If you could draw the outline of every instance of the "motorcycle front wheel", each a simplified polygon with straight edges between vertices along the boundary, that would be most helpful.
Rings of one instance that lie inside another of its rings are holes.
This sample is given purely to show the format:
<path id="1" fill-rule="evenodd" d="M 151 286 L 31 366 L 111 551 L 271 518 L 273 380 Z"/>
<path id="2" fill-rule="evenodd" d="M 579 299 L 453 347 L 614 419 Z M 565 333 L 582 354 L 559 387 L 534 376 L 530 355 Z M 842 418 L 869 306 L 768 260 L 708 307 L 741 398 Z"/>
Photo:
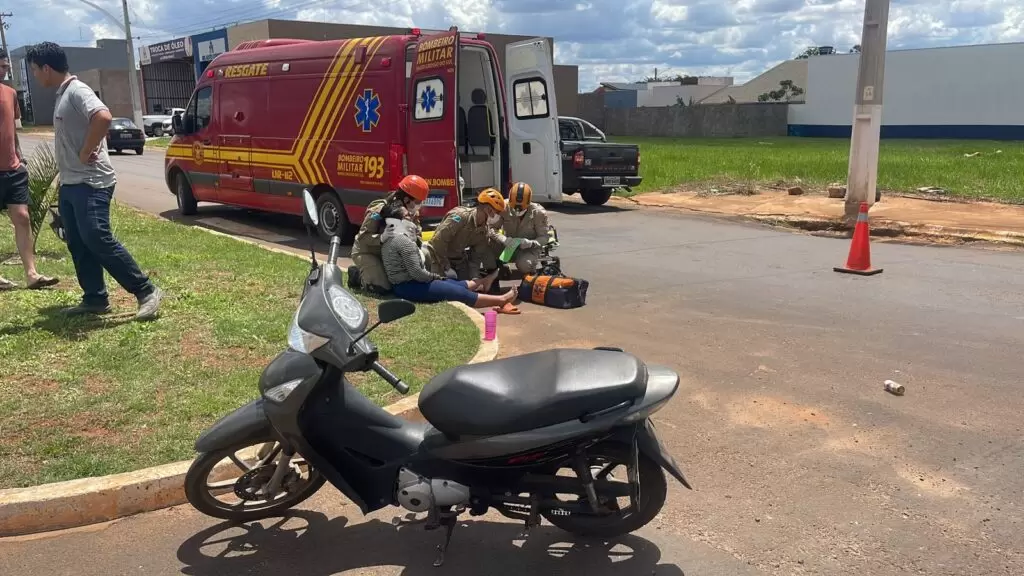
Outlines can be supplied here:
<path id="1" fill-rule="evenodd" d="M 602 514 L 574 512 L 570 514 L 560 514 L 546 511 L 541 514 L 554 526 L 578 536 L 602 538 L 611 538 L 631 533 L 643 527 L 656 517 L 664 505 L 667 494 L 667 484 L 665 475 L 660 466 L 641 452 L 638 456 L 637 470 L 640 488 L 638 502 L 633 502 L 631 498 L 616 499 L 598 494 L 599 501 L 611 511 Z M 599 444 L 587 450 L 587 463 L 595 480 L 603 480 L 617 482 L 629 482 L 629 468 L 633 467 L 630 447 L 617 443 L 607 442 Z M 556 475 L 575 475 L 570 466 L 565 466 L 556 471 Z M 562 501 L 579 501 L 567 495 L 550 495 Z"/>
<path id="2" fill-rule="evenodd" d="M 297 505 L 316 493 L 325 482 L 325 478 L 299 455 L 293 455 L 287 463 L 282 463 L 283 453 L 280 445 L 272 437 L 264 440 L 237 445 L 220 450 L 199 454 L 190 467 L 185 477 L 185 494 L 190 504 L 200 512 L 216 518 L 239 522 L 246 522 L 270 517 Z M 277 487 L 272 494 L 268 492 L 269 485 L 276 475 Z"/>

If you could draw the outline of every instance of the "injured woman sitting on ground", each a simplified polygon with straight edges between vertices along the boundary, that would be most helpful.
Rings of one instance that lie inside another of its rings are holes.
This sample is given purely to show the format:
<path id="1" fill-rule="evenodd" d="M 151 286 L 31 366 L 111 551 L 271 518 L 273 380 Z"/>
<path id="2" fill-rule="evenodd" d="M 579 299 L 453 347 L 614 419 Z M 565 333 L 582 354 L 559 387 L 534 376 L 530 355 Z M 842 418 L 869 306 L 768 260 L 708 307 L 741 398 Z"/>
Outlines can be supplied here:
<path id="1" fill-rule="evenodd" d="M 393 292 L 396 296 L 414 302 L 430 303 L 446 301 L 458 301 L 475 308 L 499 307 L 516 300 L 518 289 L 512 288 L 500 295 L 487 294 L 497 276 L 497 271 L 484 278 L 469 280 L 453 280 L 431 272 L 425 267 L 416 225 L 408 219 L 408 214 L 405 208 L 388 206 L 381 213 L 387 226 L 381 236 L 381 246 L 382 262 Z"/>

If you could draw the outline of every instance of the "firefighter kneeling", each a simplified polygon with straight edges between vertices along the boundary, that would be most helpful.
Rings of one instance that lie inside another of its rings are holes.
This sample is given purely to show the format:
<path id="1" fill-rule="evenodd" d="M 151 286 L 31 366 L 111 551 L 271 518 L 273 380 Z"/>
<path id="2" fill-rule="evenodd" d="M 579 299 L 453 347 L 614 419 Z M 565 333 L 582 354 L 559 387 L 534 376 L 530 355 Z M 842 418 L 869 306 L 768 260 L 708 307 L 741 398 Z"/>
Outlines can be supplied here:
<path id="1" fill-rule="evenodd" d="M 416 175 L 408 175 L 401 180 L 396 190 L 384 198 L 372 201 L 367 207 L 362 225 L 355 239 L 351 252 L 351 257 L 355 265 L 349 269 L 349 288 L 361 288 L 369 292 L 381 295 L 388 293 L 392 289 L 381 260 L 381 247 L 380 236 L 385 227 L 381 214 L 382 209 L 389 204 L 397 203 L 406 208 L 410 214 L 417 214 L 420 206 L 427 199 L 429 187 L 425 179 Z"/>
<path id="2" fill-rule="evenodd" d="M 505 237 L 509 240 L 520 239 L 519 246 L 512 259 L 518 271 L 524 275 L 537 273 L 541 266 L 543 246 L 549 242 L 549 222 L 547 213 L 541 205 L 532 202 L 532 190 L 529 184 L 519 181 L 511 186 L 508 196 L 508 208 L 502 215 L 502 226 Z"/>

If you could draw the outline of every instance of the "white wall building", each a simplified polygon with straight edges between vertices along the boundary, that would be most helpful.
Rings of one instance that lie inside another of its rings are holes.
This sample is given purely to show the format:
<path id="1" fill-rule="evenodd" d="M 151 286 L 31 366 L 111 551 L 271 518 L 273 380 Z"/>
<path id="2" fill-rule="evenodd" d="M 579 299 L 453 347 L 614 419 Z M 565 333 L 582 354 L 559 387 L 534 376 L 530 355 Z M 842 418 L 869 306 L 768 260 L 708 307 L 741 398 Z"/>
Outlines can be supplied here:
<path id="1" fill-rule="evenodd" d="M 959 138 L 1024 139 L 1024 43 L 1001 44 L 889 51 L 886 55 L 882 126 L 882 138 Z M 789 109 L 789 134 L 795 136 L 822 137 L 850 137 L 859 59 L 858 53 L 811 57 L 808 61 L 806 103 L 791 105 Z"/>

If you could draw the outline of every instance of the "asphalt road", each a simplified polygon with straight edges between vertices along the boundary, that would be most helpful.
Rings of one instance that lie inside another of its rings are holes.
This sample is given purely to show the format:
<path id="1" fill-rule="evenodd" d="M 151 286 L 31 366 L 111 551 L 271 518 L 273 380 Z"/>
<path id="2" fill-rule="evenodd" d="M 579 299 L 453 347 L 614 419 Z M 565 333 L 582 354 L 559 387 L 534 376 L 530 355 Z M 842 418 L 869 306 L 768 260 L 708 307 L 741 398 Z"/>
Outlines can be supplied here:
<path id="1" fill-rule="evenodd" d="M 591 281 L 588 306 L 577 311 L 553 311 L 525 305 L 522 317 L 501 317 L 499 331 L 504 355 L 556 346 L 616 345 L 679 370 L 684 380 L 678 396 L 655 417 L 661 435 L 695 487 L 692 492 L 673 485 L 664 512 L 647 528 L 617 546 L 575 543 L 551 528 L 540 529 L 520 548 L 515 525 L 489 518 L 457 532 L 445 574 L 582 573 L 593 574 L 1024 574 L 1024 497 L 1020 352 L 1024 343 L 1024 257 L 1021 253 L 874 243 L 872 256 L 885 273 L 868 279 L 835 274 L 830 268 L 845 261 L 847 242 L 658 211 L 586 208 L 571 204 L 551 215 L 560 232 L 563 269 Z M 182 506 L 72 533 L 0 542 L 0 554 L 16 574 L 308 574 L 427 574 L 439 534 L 390 527 L 388 513 L 365 521 L 333 491 L 325 490 L 282 528 L 226 529 Z M 175 200 L 162 188 L 160 155 L 114 158 L 121 175 L 120 200 L 160 213 L 172 208 Z M 201 210 L 198 224 L 239 229 L 254 237 L 302 245 L 296 222 L 216 208 Z M 907 385 L 905 397 L 884 393 L 883 381 L 891 378 Z"/>

